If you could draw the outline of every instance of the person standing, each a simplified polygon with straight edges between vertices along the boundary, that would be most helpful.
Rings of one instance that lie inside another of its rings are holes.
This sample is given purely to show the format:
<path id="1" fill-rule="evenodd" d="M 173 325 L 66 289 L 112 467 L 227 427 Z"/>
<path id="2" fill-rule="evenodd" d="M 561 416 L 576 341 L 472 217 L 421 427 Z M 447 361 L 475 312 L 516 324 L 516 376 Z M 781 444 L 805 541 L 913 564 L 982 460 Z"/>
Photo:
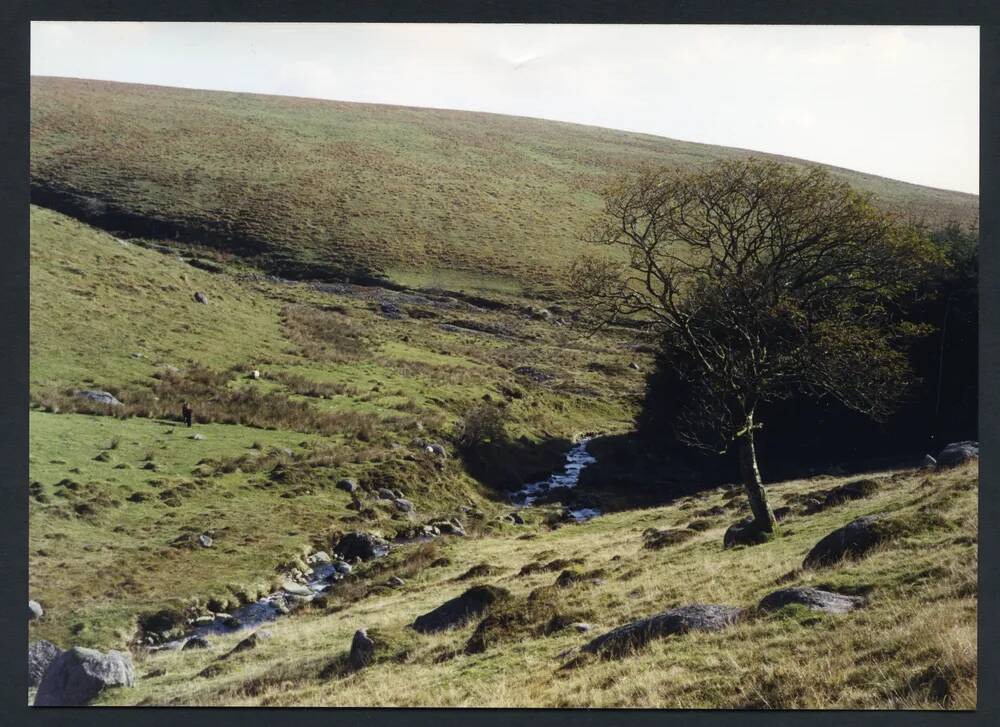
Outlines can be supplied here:
<path id="1" fill-rule="evenodd" d="M 182 416 L 185 424 L 188 428 L 192 426 L 193 411 L 191 407 L 188 402 L 184 402 L 182 409 Z"/>

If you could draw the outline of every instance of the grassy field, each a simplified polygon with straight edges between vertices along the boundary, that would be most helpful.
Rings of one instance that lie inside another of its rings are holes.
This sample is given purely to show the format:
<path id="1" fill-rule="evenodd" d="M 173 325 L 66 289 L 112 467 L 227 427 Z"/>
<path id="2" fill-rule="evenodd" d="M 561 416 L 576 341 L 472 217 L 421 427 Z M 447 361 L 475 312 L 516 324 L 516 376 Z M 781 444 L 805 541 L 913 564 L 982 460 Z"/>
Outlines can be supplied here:
<path id="1" fill-rule="evenodd" d="M 106 215 L 112 228 L 126 214 L 150 224 L 160 237 L 186 236 L 256 253 L 258 263 L 271 269 L 326 274 L 382 271 L 408 284 L 415 280 L 510 290 L 558 288 L 564 268 L 581 253 L 583 235 L 602 206 L 599 192 L 610 177 L 641 164 L 686 166 L 750 152 L 593 127 L 499 115 L 192 90 L 56 78 L 32 78 L 31 121 L 31 170 L 34 187 L 67 194 L 76 213 Z M 837 168 L 834 173 L 901 212 L 938 224 L 950 220 L 974 224 L 978 215 L 978 196 L 922 187 Z"/>
<path id="2" fill-rule="evenodd" d="M 780 538 L 761 546 L 722 551 L 722 532 L 742 506 L 742 494 L 719 489 L 662 507 L 616 513 L 553 531 L 529 525 L 523 532 L 410 546 L 370 580 L 369 594 L 349 604 L 332 595 L 326 605 L 268 626 L 273 636 L 248 653 L 221 659 L 243 636 L 221 637 L 210 649 L 139 656 L 138 672 L 148 674 L 134 689 L 108 692 L 101 704 L 237 705 L 754 708 L 949 708 L 972 709 L 976 703 L 976 564 L 978 475 L 975 465 L 945 473 L 881 472 L 877 494 L 811 515 L 795 514 L 783 522 Z M 866 595 L 867 606 L 851 613 L 831 616 L 791 606 L 772 614 L 754 613 L 729 630 L 665 638 L 619 660 L 573 662 L 574 649 L 608 628 L 688 602 L 751 606 L 781 585 L 810 585 Z M 413 619 L 474 584 L 490 583 L 510 590 L 522 609 L 526 593 L 550 590 L 555 612 L 593 625 L 591 635 L 563 627 L 545 635 L 526 629 L 498 634 L 483 653 L 464 653 L 476 624 L 426 637 L 406 627 Z M 823 535 L 859 516 L 879 512 L 910 524 L 906 534 L 865 558 L 817 570 L 801 570 L 802 557 Z M 392 647 L 374 665 L 354 673 L 339 668 L 357 628 L 380 632 Z M 688 542 L 658 550 L 643 549 L 644 528 L 686 527 L 694 521 L 708 521 Z M 796 496 L 843 483 L 841 478 L 816 478 L 773 485 L 774 503 L 797 502 Z M 574 586 L 552 588 L 560 568 L 521 575 L 522 567 L 559 560 L 580 559 L 568 566 L 584 576 Z M 462 581 L 458 577 L 481 562 L 496 566 L 493 575 Z M 377 585 L 394 573 L 405 575 L 406 586 L 388 590 Z M 438 556 L 451 559 L 446 567 L 427 567 Z M 723 515 L 698 514 L 717 506 Z"/>
<path id="3" fill-rule="evenodd" d="M 214 598 L 235 604 L 270 588 L 282 569 L 311 547 L 329 547 L 330 534 L 364 525 L 392 534 L 434 518 L 459 515 L 471 497 L 487 522 L 499 513 L 501 495 L 471 477 L 455 455 L 438 470 L 410 442 L 417 437 L 443 442 L 452 453 L 456 425 L 486 395 L 507 411 L 510 452 L 498 454 L 494 472 L 506 486 L 559 466 L 569 439 L 582 431 L 620 431 L 628 428 L 644 378 L 625 363 L 642 360 L 613 335 L 584 340 L 554 323 L 536 320 L 518 308 L 494 311 L 414 295 L 397 300 L 405 318 L 386 318 L 374 290 L 354 288 L 325 293 L 310 285 L 246 279 L 238 267 L 233 274 L 205 272 L 171 255 L 121 241 L 51 210 L 31 209 L 31 306 L 30 586 L 48 614 L 33 632 L 62 644 L 123 646 L 133 637 L 138 613 Z M 402 489 L 419 507 L 415 520 L 376 508 L 364 517 L 346 507 L 351 499 L 333 485 L 342 476 Z M 79 389 L 112 390 L 125 404 L 116 413 L 71 395 Z M 180 403 L 190 398 L 201 421 L 192 431 L 179 426 Z M 515 372 L 526 364 L 551 373 L 554 379 L 538 383 Z M 214 530 L 218 544 L 210 550 L 191 547 L 193 537 Z M 444 328 L 448 321 L 510 332 L 497 336 L 467 327 Z M 208 305 L 194 302 L 195 291 L 206 292 Z M 263 373 L 257 381 L 246 375 L 255 368 Z"/>

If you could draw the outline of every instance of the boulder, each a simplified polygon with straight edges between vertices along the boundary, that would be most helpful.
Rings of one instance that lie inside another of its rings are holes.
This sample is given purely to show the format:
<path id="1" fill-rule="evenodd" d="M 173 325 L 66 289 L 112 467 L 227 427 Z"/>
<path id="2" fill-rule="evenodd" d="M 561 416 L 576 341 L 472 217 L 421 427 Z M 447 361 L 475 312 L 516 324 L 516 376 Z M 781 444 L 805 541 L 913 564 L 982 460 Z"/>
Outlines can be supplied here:
<path id="1" fill-rule="evenodd" d="M 940 453 L 937 459 L 937 468 L 943 468 L 954 467 L 979 459 L 979 443 L 976 441 L 963 441 L 948 444 Z"/>
<path id="2" fill-rule="evenodd" d="M 326 564 L 330 564 L 332 560 L 331 556 L 324 551 L 317 551 L 307 557 L 306 561 L 308 565 Z"/>
<path id="3" fill-rule="evenodd" d="M 891 537 L 891 529 L 887 520 L 878 516 L 864 516 L 853 521 L 822 538 L 810 551 L 804 560 L 803 567 L 808 568 L 830 565 L 846 557 L 860 557 Z"/>
<path id="4" fill-rule="evenodd" d="M 332 564 L 337 573 L 344 575 L 350 574 L 352 571 L 352 566 L 344 560 L 335 560 Z"/>
<path id="5" fill-rule="evenodd" d="M 198 535 L 198 541 L 201 546 L 205 548 L 209 548 L 213 546 L 214 542 L 213 538 L 209 535 L 205 533 Z"/>
<path id="6" fill-rule="evenodd" d="M 421 633 L 433 633 L 457 627 L 464 624 L 469 620 L 483 613 L 493 604 L 509 597 L 509 592 L 504 589 L 485 585 L 472 587 L 459 596 L 450 600 L 433 610 L 420 616 L 413 623 L 411 627 Z"/>
<path id="7" fill-rule="evenodd" d="M 741 545 L 748 546 L 758 545 L 766 542 L 770 539 L 772 534 L 760 529 L 753 517 L 747 517 L 733 524 L 727 529 L 724 535 L 723 548 L 728 549 Z"/>
<path id="8" fill-rule="evenodd" d="M 44 612 L 42 606 L 36 601 L 30 600 L 28 601 L 29 617 L 28 615 L 29 621 L 32 621 L 42 617 Z"/>
<path id="9" fill-rule="evenodd" d="M 400 512 L 410 513 L 415 511 L 415 506 L 411 501 L 404 498 L 398 498 L 392 501 L 394 505 Z"/>
<path id="10" fill-rule="evenodd" d="M 41 681 L 34 702 L 34 706 L 81 706 L 87 704 L 106 688 L 120 686 L 133 687 L 135 682 L 135 671 L 130 653 L 111 650 L 105 654 L 96 650 L 79 647 L 73 647 L 57 656 L 50 664 Z"/>
<path id="11" fill-rule="evenodd" d="M 334 552 L 345 560 L 353 560 L 357 558 L 363 560 L 368 560 L 385 555 L 389 550 L 389 543 L 382 538 L 374 534 L 366 532 L 354 532 L 346 535 L 340 539 L 334 547 Z"/>
<path id="12" fill-rule="evenodd" d="M 461 536 L 465 536 L 466 532 L 463 525 L 456 517 L 451 520 L 445 520 L 430 522 L 430 526 L 437 529 L 442 534 Z"/>
<path id="13" fill-rule="evenodd" d="M 619 658 L 654 639 L 683 634 L 692 631 L 715 631 L 720 630 L 738 621 L 744 611 L 738 607 L 708 604 L 695 604 L 667 610 L 654 616 L 624 625 L 595 638 L 582 647 L 583 652 L 598 654 L 605 657 Z"/>
<path id="14" fill-rule="evenodd" d="M 380 488 L 376 491 L 380 499 L 387 500 L 394 500 L 395 496 L 390 488 Z"/>
<path id="15" fill-rule="evenodd" d="M 428 452 L 438 457 L 445 458 L 447 455 L 446 451 L 442 445 L 437 443 L 428 443 L 427 448 Z"/>
<path id="16" fill-rule="evenodd" d="M 375 650 L 375 644 L 373 640 L 368 637 L 366 629 L 360 629 L 354 634 L 348 659 L 350 664 L 353 669 L 359 669 L 363 668 L 369 664 L 374 656 Z"/>
<path id="17" fill-rule="evenodd" d="M 644 548 L 657 550 L 684 542 L 695 536 L 695 531 L 688 529 L 667 529 L 661 530 L 651 529 L 644 534 L 645 538 Z"/>
<path id="18" fill-rule="evenodd" d="M 194 293 L 194 300 L 198 303 L 204 304 L 208 304 L 208 300 L 207 295 L 199 291 Z"/>
<path id="19" fill-rule="evenodd" d="M 97 403 L 113 406 L 123 406 L 122 402 L 110 393 L 106 391 L 98 390 L 81 390 L 75 394 L 79 397 L 88 399 Z"/>
<path id="20" fill-rule="evenodd" d="M 767 595 L 760 602 L 758 608 L 763 611 L 776 611 L 789 604 L 800 604 L 810 609 L 830 613 L 845 613 L 863 605 L 864 601 L 861 597 L 850 596 L 809 587 L 792 587 L 778 590 Z"/>
<path id="21" fill-rule="evenodd" d="M 63 651 L 49 641 L 40 640 L 30 643 L 28 649 L 28 663 L 29 687 L 38 687 L 48 667 Z"/>

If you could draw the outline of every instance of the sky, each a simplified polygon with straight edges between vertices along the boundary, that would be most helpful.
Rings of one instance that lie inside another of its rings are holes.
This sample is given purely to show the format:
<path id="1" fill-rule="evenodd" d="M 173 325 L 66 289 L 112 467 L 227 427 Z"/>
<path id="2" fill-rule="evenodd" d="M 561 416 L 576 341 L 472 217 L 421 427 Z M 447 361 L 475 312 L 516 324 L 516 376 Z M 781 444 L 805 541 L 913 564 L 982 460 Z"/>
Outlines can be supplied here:
<path id="1" fill-rule="evenodd" d="M 979 35 L 977 27 L 817 26 L 361 24 L 283 24 L 33 22 L 31 38 L 32 74 L 489 112 L 567 121 L 793 156 L 930 186 L 976 193 L 979 189 Z"/>

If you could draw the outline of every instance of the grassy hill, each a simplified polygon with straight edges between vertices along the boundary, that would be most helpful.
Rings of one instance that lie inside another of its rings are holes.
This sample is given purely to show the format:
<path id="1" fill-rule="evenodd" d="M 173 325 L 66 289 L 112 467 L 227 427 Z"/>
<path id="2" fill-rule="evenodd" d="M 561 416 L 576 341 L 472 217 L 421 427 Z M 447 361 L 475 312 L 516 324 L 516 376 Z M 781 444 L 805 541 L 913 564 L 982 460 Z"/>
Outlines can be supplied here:
<path id="1" fill-rule="evenodd" d="M 31 167 L 34 201 L 88 217 L 105 228 L 130 230 L 143 236 L 213 244 L 257 257 L 262 266 L 291 275 L 364 275 L 381 271 L 401 283 L 451 288 L 482 287 L 511 291 L 549 286 L 582 248 L 581 238 L 601 205 L 599 192 L 609 177 L 641 164 L 690 165 L 751 152 L 580 125 L 500 115 L 171 88 L 35 76 L 31 96 Z M 951 220 L 972 224 L 978 216 L 978 196 L 914 185 L 842 169 L 833 172 L 898 211 L 937 223 Z"/>

